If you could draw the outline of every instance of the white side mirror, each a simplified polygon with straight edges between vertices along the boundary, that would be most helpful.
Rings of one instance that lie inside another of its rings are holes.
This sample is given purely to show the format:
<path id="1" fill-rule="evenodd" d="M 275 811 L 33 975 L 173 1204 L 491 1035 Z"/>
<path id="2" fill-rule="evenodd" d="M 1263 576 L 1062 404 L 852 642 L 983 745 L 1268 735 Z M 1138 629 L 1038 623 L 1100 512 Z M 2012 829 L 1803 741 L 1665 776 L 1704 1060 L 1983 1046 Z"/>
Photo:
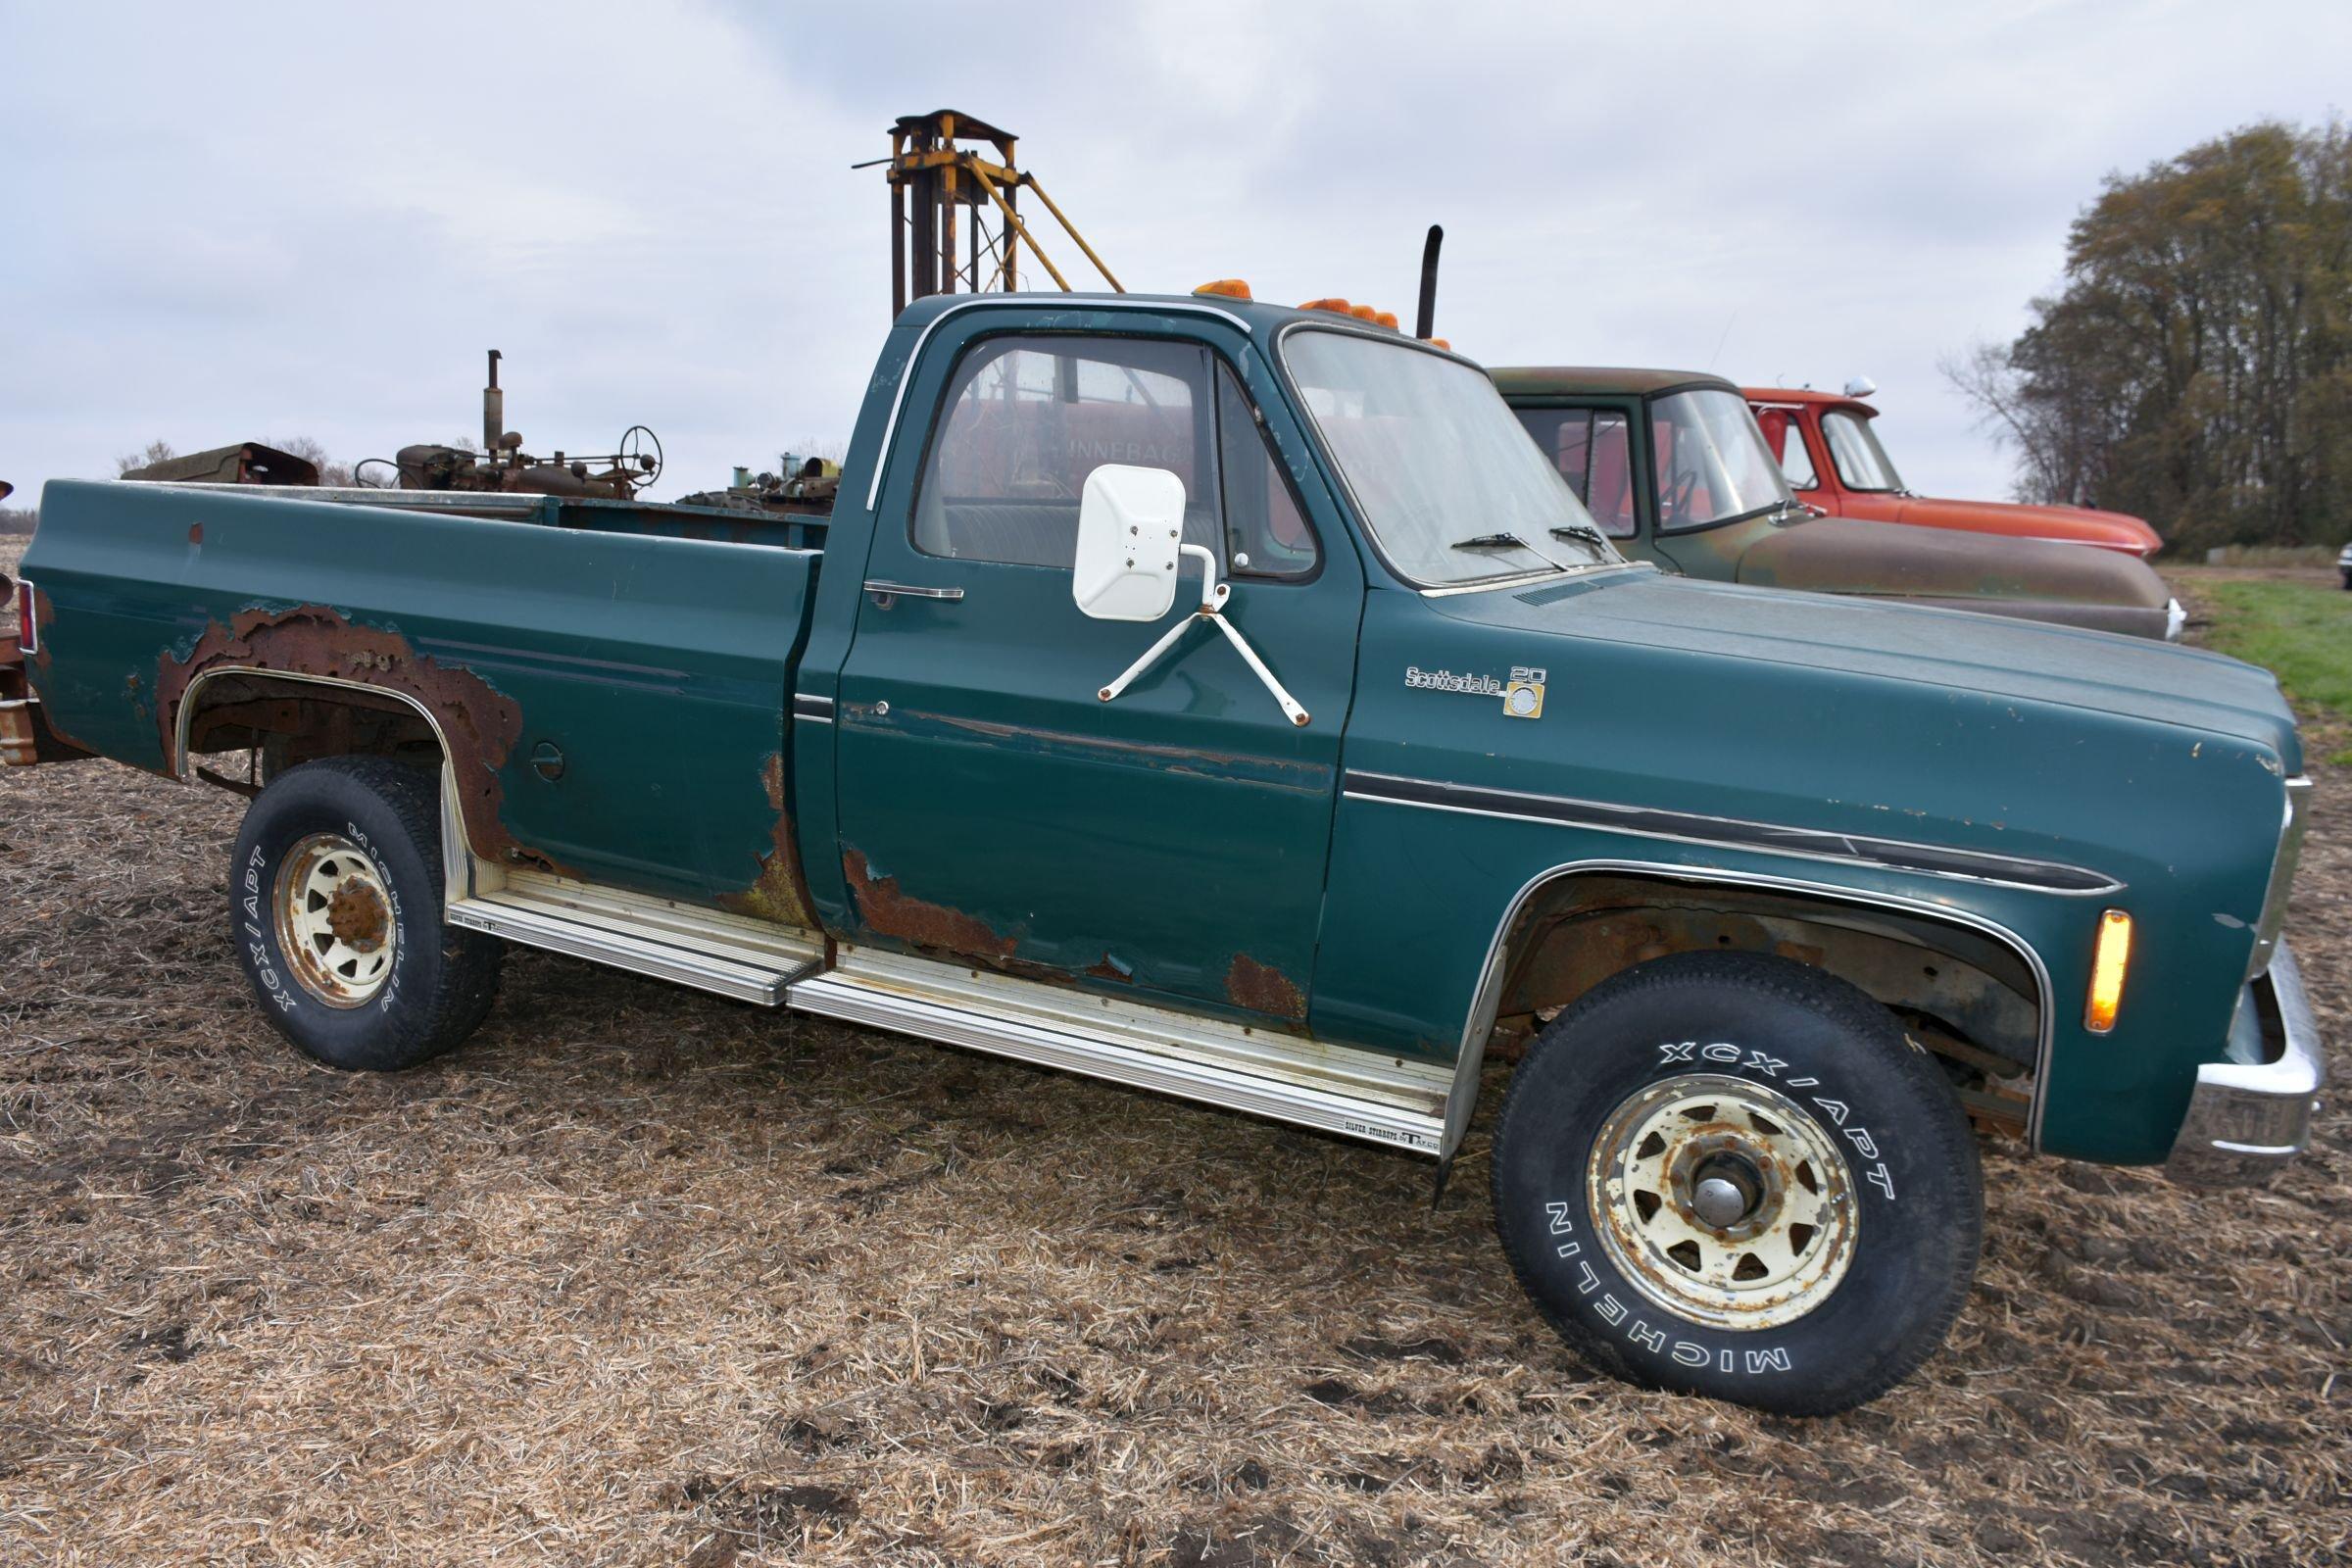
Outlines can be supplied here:
<path id="1" fill-rule="evenodd" d="M 1877 384 L 1870 377 L 1858 375 L 1850 378 L 1844 385 L 1844 395 L 1849 398 L 1860 399 L 1869 397 L 1878 391 Z"/>
<path id="2" fill-rule="evenodd" d="M 1083 489 L 1071 593 L 1078 609 L 1089 617 L 1129 621 L 1154 621 L 1165 615 L 1173 604 L 1181 554 L 1185 489 L 1177 475 L 1167 469 L 1105 464 L 1092 470 Z"/>

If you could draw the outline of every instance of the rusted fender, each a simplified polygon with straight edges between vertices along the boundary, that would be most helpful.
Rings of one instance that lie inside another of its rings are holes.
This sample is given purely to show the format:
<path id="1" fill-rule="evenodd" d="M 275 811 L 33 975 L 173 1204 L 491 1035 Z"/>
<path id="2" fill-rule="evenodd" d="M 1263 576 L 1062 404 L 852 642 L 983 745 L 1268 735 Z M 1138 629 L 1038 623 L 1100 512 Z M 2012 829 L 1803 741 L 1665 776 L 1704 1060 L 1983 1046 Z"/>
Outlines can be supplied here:
<path id="1" fill-rule="evenodd" d="M 442 665 L 396 631 L 355 623 L 330 606 L 307 605 L 281 611 L 248 610 L 236 613 L 227 625 L 213 620 L 183 655 L 167 648 L 158 659 L 154 710 L 166 765 L 183 762 L 176 753 L 179 710 L 192 684 L 206 672 L 230 669 L 257 674 L 287 672 L 363 685 L 410 697 L 431 716 L 446 746 L 470 845 L 485 859 L 545 861 L 514 844 L 500 820 L 505 797 L 500 772 L 522 730 L 520 706 L 471 671 Z"/>
<path id="2" fill-rule="evenodd" d="M 2165 634 L 2170 594 L 2161 577 L 2144 563 L 2122 553 L 2079 546 L 1828 516 L 1788 524 L 1753 544 L 1740 559 L 1736 580 L 1757 586 L 1888 598 L 2004 613 L 2155 637 Z"/>

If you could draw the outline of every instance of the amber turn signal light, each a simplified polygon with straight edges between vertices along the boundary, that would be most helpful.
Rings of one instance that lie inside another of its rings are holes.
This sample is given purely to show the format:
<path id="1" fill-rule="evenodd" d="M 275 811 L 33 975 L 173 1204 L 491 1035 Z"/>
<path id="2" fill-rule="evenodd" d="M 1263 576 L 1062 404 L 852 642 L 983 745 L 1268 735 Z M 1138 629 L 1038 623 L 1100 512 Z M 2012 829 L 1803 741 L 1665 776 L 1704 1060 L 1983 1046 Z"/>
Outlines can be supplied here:
<path id="1" fill-rule="evenodd" d="M 2087 1031 L 2105 1034 L 2114 1028 L 2124 991 L 2132 945 L 2132 925 L 2131 915 L 2119 909 L 2108 909 L 2102 914 L 2099 925 L 2084 1020 Z"/>

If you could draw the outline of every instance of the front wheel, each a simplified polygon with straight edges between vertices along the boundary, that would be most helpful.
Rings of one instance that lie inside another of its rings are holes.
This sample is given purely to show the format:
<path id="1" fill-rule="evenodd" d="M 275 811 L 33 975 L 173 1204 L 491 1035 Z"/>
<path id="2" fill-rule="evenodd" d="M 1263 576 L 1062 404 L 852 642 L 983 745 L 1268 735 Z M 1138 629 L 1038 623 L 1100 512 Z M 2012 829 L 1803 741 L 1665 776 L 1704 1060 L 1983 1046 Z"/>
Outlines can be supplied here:
<path id="1" fill-rule="evenodd" d="M 1980 1254 L 1984 1208 L 1976 1147 L 1959 1104 L 1935 1058 L 1911 1041 L 1888 1010 L 1847 983 L 1786 958 L 1752 954 L 1687 954 L 1650 961 L 1599 985 L 1544 1029 L 1518 1069 L 1495 1133 L 1493 1191 L 1497 1232 L 1523 1285 L 1553 1328 L 1585 1358 L 1622 1378 L 1796 1415 L 1851 1409 L 1908 1376 L 1942 1342 L 1964 1299 Z"/>
<path id="2" fill-rule="evenodd" d="M 273 778 L 251 805 L 237 838 L 230 872 L 230 920 L 238 957 L 270 1023 L 304 1052 L 329 1065 L 346 1069 L 392 1070 L 413 1066 L 454 1047 L 479 1026 L 495 996 L 503 954 L 499 941 L 444 924 L 438 778 L 430 771 L 374 757 L 321 760 L 289 768 Z"/>

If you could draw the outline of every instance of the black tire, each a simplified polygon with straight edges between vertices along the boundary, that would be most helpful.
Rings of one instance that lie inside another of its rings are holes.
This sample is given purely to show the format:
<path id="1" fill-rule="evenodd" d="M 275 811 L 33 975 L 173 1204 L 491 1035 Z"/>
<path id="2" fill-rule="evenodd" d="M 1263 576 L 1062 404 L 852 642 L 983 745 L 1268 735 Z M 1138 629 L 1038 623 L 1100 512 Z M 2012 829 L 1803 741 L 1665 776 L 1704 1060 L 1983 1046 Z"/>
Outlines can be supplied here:
<path id="1" fill-rule="evenodd" d="M 1690 1392 L 1788 1415 L 1824 1415 L 1863 1404 L 1912 1373 L 1942 1342 L 1964 1301 L 1981 1254 L 1983 1184 L 1975 1140 L 1942 1069 L 1884 1006 L 1848 983 L 1783 957 L 1743 953 L 1693 953 L 1663 957 L 1618 975 L 1588 993 L 1541 1033 L 1516 1072 L 1494 1135 L 1492 1193 L 1498 1235 L 1521 1283 L 1544 1315 L 1583 1360 L 1639 1385 Z M 1736 1126 L 1763 1147 L 1834 1149 L 1845 1172 L 1815 1172 L 1809 1161 L 1764 1159 L 1740 1166 L 1743 1217 L 1668 1262 L 1657 1242 L 1711 1223 L 1695 1210 L 1690 1171 L 1722 1168 L 1686 1165 L 1664 1222 L 1639 1190 L 1701 1144 L 1699 1127 Z M 1754 1199 L 1753 1172 L 1826 1223 L 1772 1231 L 1757 1240 L 1783 1267 L 1822 1269 L 1810 1282 L 1792 1275 L 1788 1302 L 1760 1308 L 1794 1316 L 1770 1322 L 1699 1281 L 1699 1265 L 1765 1271 L 1735 1231 L 1801 1210 Z M 1758 1108 L 1797 1111 L 1805 1121 L 1745 1132 Z M 1727 1102 L 1699 1116 L 1673 1108 L 1684 1098 L 1701 1102 L 1714 1090 Z M 1629 1162 L 1650 1150 L 1647 1175 L 1595 1151 L 1603 1142 Z M 1661 1127 L 1668 1137 L 1636 1141 L 1626 1128 Z"/>
<path id="2" fill-rule="evenodd" d="M 230 929 L 240 962 L 271 1026 L 314 1058 L 340 1069 L 389 1071 L 415 1066 L 456 1047 L 480 1025 L 496 995 L 504 949 L 498 940 L 444 924 L 437 775 L 376 757 L 320 760 L 287 769 L 272 780 L 249 808 L 234 847 L 229 883 Z M 308 861 L 319 846 L 336 843 L 358 850 L 384 892 L 378 897 L 370 884 L 358 907 L 369 923 L 354 940 L 381 945 L 383 923 L 389 923 L 391 956 L 365 998 L 325 1001 L 334 976 L 289 953 L 279 902 L 281 876 L 301 874 L 288 857 Z"/>

